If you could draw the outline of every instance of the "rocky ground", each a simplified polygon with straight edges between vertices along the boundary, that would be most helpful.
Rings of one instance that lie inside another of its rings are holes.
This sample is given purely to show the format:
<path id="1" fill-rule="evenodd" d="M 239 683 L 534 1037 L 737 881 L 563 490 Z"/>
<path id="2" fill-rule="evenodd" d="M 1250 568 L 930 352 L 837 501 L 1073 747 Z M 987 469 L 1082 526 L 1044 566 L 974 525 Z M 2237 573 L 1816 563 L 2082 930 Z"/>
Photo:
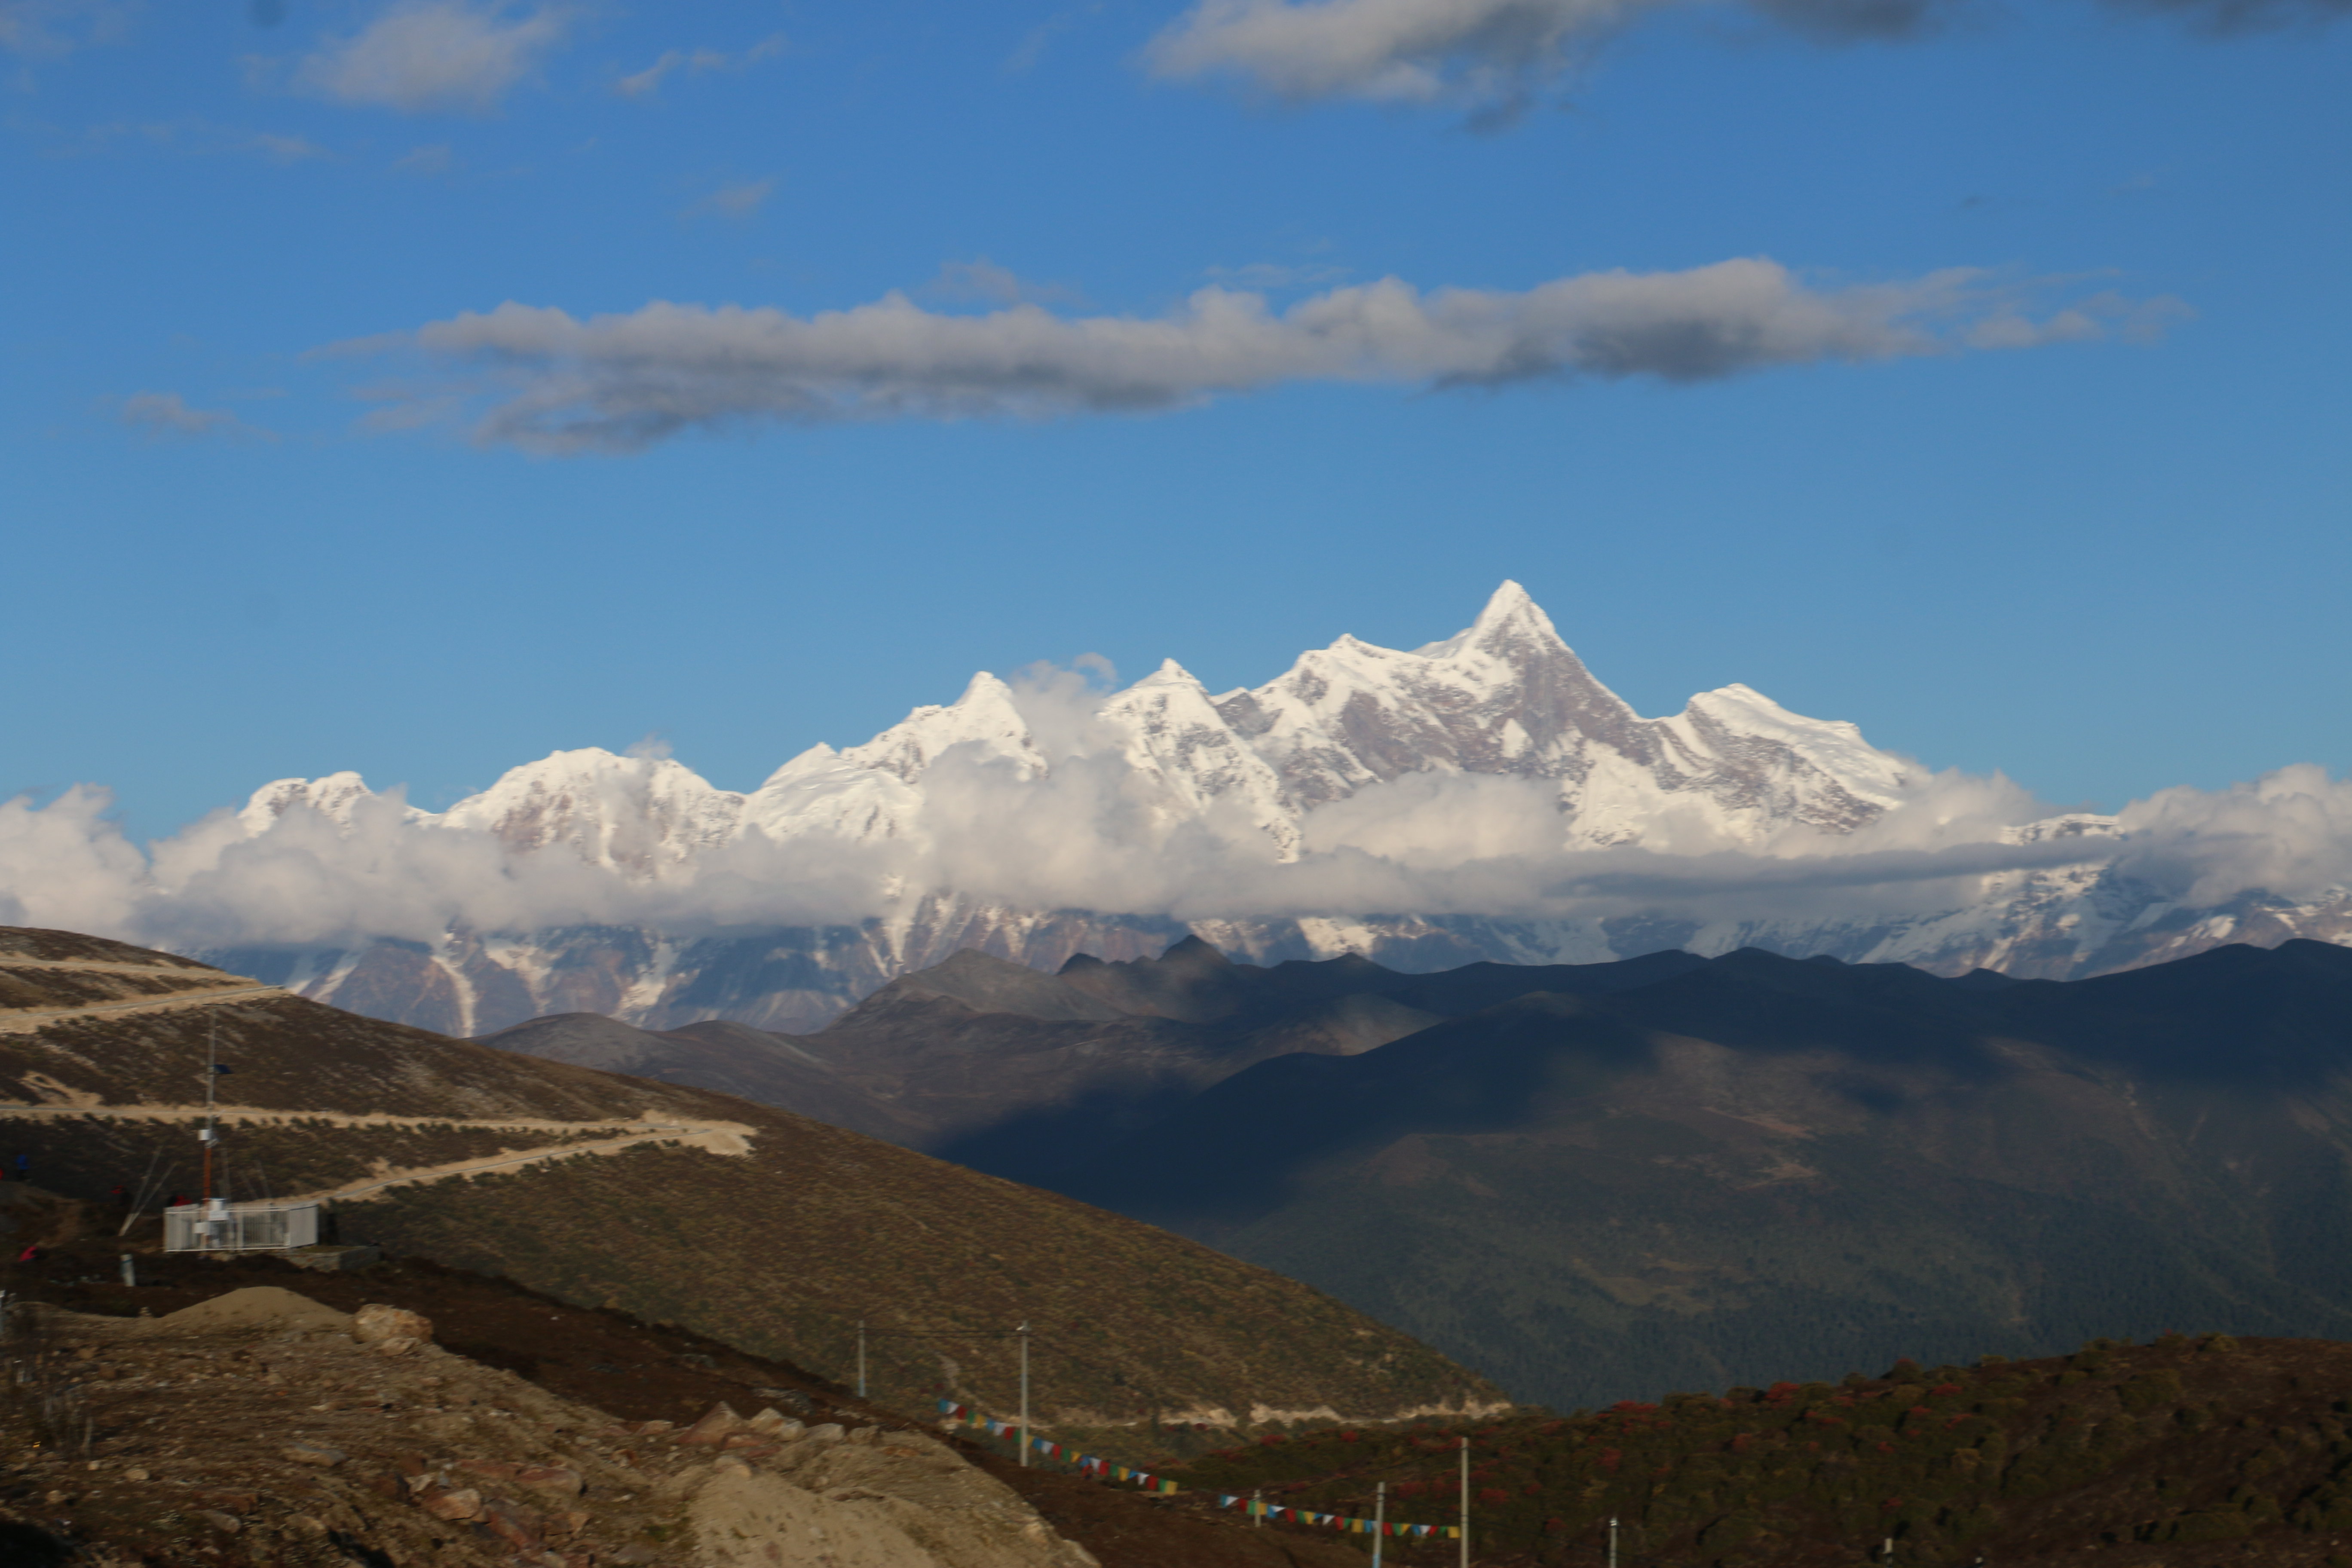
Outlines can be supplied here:
<path id="1" fill-rule="evenodd" d="M 14 1342 L 18 1411 L 35 1443 L 12 1468 L 13 1502 L 60 1539 L 98 1542 L 97 1561 L 177 1561 L 192 1554 L 228 1562 L 533 1564 L 533 1568 L 589 1568 L 593 1564 L 825 1563 L 845 1568 L 934 1563 L 971 1568 L 1087 1568 L 1096 1560 L 1055 1532 L 1029 1505 L 924 1431 L 806 1420 L 769 1406 L 747 1417 L 721 1403 L 693 1423 L 623 1422 L 436 1346 L 422 1316 L 377 1303 L 349 1316 L 278 1287 L 247 1287 L 161 1318 L 127 1320 L 26 1307 Z"/>
<path id="2" fill-rule="evenodd" d="M 121 1248 L 86 1207 L 6 1184 L 17 1234 L 48 1238 L 35 1260 L 0 1260 L 0 1287 L 15 1299 L 0 1407 L 0 1565 L 86 1563 L 110 1568 L 462 1564 L 750 1568 L 803 1563 L 868 1568 L 1343 1568 L 1364 1558 L 1334 1540 L 1202 1515 L 1186 1499 L 1150 1499 L 1049 1469 L 1022 1469 L 788 1365 L 756 1358 L 674 1327 L 557 1302 L 505 1281 L 397 1258 L 351 1273 L 310 1273 L 269 1256 L 220 1260 L 134 1251 L 135 1286 L 121 1282 Z"/>

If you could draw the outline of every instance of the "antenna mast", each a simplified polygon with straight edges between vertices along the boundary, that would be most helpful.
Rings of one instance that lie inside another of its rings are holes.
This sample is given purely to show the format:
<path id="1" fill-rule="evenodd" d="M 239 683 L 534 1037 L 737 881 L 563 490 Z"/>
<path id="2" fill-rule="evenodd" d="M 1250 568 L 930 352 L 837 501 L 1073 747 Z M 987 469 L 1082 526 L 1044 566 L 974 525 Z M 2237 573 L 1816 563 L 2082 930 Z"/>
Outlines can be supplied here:
<path id="1" fill-rule="evenodd" d="M 205 1123 L 200 1134 L 203 1160 L 199 1200 L 201 1216 L 209 1216 L 213 1188 L 213 1162 L 216 1138 L 215 1106 L 217 1037 L 217 1018 L 212 1020 L 208 1035 L 205 1071 Z"/>

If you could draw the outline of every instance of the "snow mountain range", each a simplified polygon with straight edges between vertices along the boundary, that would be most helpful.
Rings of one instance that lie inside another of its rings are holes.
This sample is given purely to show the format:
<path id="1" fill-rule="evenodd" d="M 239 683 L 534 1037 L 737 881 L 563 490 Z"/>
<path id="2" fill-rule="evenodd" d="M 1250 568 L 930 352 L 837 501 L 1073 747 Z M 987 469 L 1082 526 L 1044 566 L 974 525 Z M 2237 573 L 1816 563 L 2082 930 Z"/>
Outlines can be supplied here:
<path id="1" fill-rule="evenodd" d="M 1213 695 L 1174 661 L 1114 694 L 975 676 L 952 705 L 924 707 L 861 746 L 810 749 L 746 794 L 719 789 L 667 756 L 559 751 L 437 815 L 373 793 L 356 773 L 277 781 L 254 793 L 202 877 L 287 853 L 360 863 L 353 891 L 315 929 L 196 947 L 207 959 L 350 1010 L 468 1037 L 554 1012 L 598 1012 L 653 1029 L 720 1017 L 787 1033 L 814 1029 L 888 980 L 969 947 L 1048 969 L 1082 952 L 1110 960 L 1148 955 L 1191 933 L 1254 963 L 1358 952 L 1395 967 L 1607 961 L 1678 946 L 1710 954 L 1754 945 L 1790 954 L 2063 978 L 2161 962 L 2228 941 L 2352 940 L 2352 909 L 2341 889 L 2238 888 L 2194 907 L 2182 897 L 2211 883 L 2154 856 L 2128 820 L 2045 811 L 2000 781 L 1958 779 L 1870 746 L 1853 724 L 1803 718 L 1742 685 L 1699 694 L 1671 718 L 1643 719 L 1592 676 L 1523 589 L 1507 582 L 1458 636 L 1407 652 L 1342 637 L 1265 686 Z M 369 890 L 423 879 L 431 896 L 383 895 L 386 918 L 372 926 Z"/>

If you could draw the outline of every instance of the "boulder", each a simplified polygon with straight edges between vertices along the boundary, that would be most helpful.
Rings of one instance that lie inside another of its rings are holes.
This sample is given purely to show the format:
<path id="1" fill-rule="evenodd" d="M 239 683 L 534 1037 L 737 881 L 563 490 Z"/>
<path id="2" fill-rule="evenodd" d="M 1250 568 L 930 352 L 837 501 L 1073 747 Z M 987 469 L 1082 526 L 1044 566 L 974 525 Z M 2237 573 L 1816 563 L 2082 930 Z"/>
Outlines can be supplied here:
<path id="1" fill-rule="evenodd" d="M 563 1467 L 535 1465 L 519 1466 L 513 1479 L 519 1485 L 540 1491 L 575 1497 L 583 1489 L 583 1478 L 578 1470 Z"/>
<path id="2" fill-rule="evenodd" d="M 325 1272 L 356 1271 L 382 1261 L 383 1254 L 379 1248 L 367 1245 L 339 1246 L 321 1245 L 289 1249 L 281 1255 L 297 1267 Z"/>
<path id="3" fill-rule="evenodd" d="M 495 1498 L 485 1500 L 482 1509 L 482 1522 L 489 1531 L 519 1552 L 536 1552 L 540 1546 L 540 1517 L 535 1511 L 504 1500 Z"/>
<path id="4" fill-rule="evenodd" d="M 729 1405 L 723 1402 L 715 1405 L 690 1427 L 679 1436 L 677 1441 L 684 1445 L 722 1446 L 730 1436 L 749 1429 L 750 1424 Z"/>
<path id="5" fill-rule="evenodd" d="M 352 1320 L 353 1338 L 361 1343 L 378 1343 L 396 1339 L 404 1339 L 417 1342 L 430 1342 L 435 1331 L 430 1320 L 416 1312 L 381 1303 L 362 1305 Z"/>

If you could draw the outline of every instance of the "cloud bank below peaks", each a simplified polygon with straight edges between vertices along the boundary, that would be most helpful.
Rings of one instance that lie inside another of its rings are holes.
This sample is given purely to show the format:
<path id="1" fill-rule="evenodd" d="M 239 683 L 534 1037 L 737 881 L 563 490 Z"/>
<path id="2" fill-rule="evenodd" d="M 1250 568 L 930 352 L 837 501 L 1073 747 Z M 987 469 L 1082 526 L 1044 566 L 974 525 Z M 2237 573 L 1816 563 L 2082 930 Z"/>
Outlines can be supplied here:
<path id="1" fill-rule="evenodd" d="M 668 856 L 598 864 L 564 841 L 526 847 L 455 811 L 434 818 L 342 775 L 282 811 L 221 812 L 142 850 L 121 837 L 102 790 L 76 787 L 43 806 L 23 798 L 0 804 L 0 922 L 79 929 L 194 952 L 252 945 L 338 947 L 383 937 L 430 942 L 450 930 L 512 933 L 587 925 L 646 926 L 677 936 L 887 920 L 935 891 L 1000 908 L 1228 922 L 1391 915 L 1579 921 L 1641 914 L 1712 922 L 1851 922 L 1935 919 L 2011 895 L 2035 875 L 2118 875 L 2181 908 L 2211 908 L 2246 892 L 2311 900 L 2352 885 L 2352 784 L 2305 765 L 2222 791 L 2170 790 L 2128 806 L 2117 818 L 2059 817 L 2006 779 L 1920 773 L 1890 811 L 1849 835 L 1792 826 L 1746 845 L 1662 816 L 1634 843 L 1596 848 L 1568 846 L 1556 782 L 1433 771 L 1402 775 L 1308 813 L 1299 852 L 1285 857 L 1255 822 L 1234 811 L 1171 809 L 1118 756 L 1082 746 L 1042 771 L 965 742 L 932 760 L 918 797 L 881 786 L 909 809 L 885 836 L 822 830 L 773 836 L 752 826 Z M 614 805 L 676 763 L 610 757 Z"/>
<path id="2" fill-rule="evenodd" d="M 1276 310 L 1258 293 L 1208 287 L 1163 317 L 1058 315 L 1030 302 L 972 315 L 930 310 L 896 291 L 870 304 L 800 317 L 777 309 L 652 302 L 633 312 L 587 317 L 512 302 L 328 351 L 346 354 L 417 353 L 438 373 L 425 384 L 388 392 L 374 424 L 406 429 L 450 408 L 467 408 L 474 439 L 553 455 L 638 450 L 685 431 L 775 422 L 1066 416 L 1161 410 L 1300 384 L 1364 384 L 1425 388 L 1497 388 L 1548 379 L 1637 377 L 1694 384 L 1774 367 L 1873 361 L 2149 332 L 2182 309 L 2174 301 L 2130 302 L 2108 292 L 2052 305 L 2049 288 L 1959 268 L 1890 283 L 1814 285 L 1770 258 L 1751 258 L 1670 272 L 1603 271 L 1564 277 L 1518 291 L 1447 288 L 1424 292 L 1395 279 L 1330 289 Z"/>

